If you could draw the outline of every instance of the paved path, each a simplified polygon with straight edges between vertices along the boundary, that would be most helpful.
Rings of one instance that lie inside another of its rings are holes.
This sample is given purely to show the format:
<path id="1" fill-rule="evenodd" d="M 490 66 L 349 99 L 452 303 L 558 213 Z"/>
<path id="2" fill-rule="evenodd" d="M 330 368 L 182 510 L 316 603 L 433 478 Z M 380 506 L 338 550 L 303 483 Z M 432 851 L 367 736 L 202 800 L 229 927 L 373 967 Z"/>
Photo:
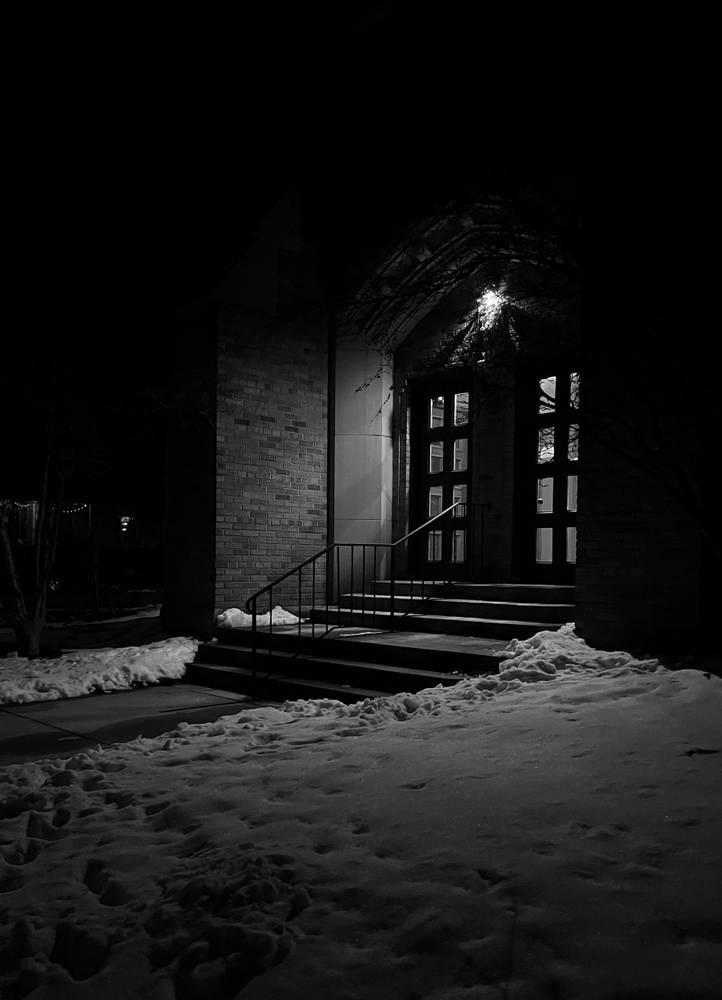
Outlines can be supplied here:
<path id="1" fill-rule="evenodd" d="M 30 761 L 46 757 L 67 757 L 87 748 L 131 740 L 138 736 L 153 737 L 173 729 L 181 722 L 198 723 L 214 721 L 222 716 L 238 713 L 244 706 L 255 707 L 261 704 L 241 694 L 181 682 L 78 698 L 0 706 L 0 766 Z"/>

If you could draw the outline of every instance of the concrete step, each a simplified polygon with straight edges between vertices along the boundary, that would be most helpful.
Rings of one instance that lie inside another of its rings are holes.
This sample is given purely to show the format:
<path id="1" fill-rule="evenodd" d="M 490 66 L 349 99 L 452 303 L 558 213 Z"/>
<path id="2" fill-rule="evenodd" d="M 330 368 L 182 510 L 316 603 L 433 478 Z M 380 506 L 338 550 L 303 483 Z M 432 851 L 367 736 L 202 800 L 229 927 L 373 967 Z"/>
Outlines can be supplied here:
<path id="1" fill-rule="evenodd" d="M 512 620 L 530 620 L 558 624 L 574 620 L 575 605 L 567 603 L 538 603 L 515 601 L 496 601 L 457 597 L 454 593 L 444 597 L 424 597 L 420 594 L 408 596 L 394 594 L 393 603 L 395 612 L 416 612 L 426 615 L 431 615 Z M 379 611 L 390 611 L 392 600 L 391 595 L 375 595 L 361 592 L 341 595 L 341 608 L 368 612 Z"/>
<path id="2" fill-rule="evenodd" d="M 271 701 L 280 701 L 298 699 L 332 698 L 347 703 L 351 703 L 368 698 L 380 697 L 389 692 L 321 681 L 312 677 L 287 676 L 281 672 L 257 671 L 255 678 L 252 669 L 236 666 L 192 662 L 187 669 L 187 678 L 190 682 L 226 690 L 236 691 Z"/>
<path id="3" fill-rule="evenodd" d="M 420 631 L 497 638 L 527 638 L 541 630 L 558 628 L 561 623 L 554 623 L 525 619 L 521 620 L 429 614 L 393 614 L 393 620 L 390 611 L 371 612 L 334 607 L 329 609 L 331 621 L 340 626 L 367 626 L 373 628 L 392 628 L 398 630 Z M 323 622 L 326 616 L 325 608 L 317 611 L 311 611 L 310 617 L 312 621 Z"/>
<path id="4" fill-rule="evenodd" d="M 204 643 L 199 648 L 193 667 L 220 666 L 250 670 L 256 669 L 257 673 L 279 675 L 291 680 L 298 677 L 317 680 L 338 687 L 378 691 L 386 693 L 402 691 L 416 691 L 439 684 L 449 685 L 457 682 L 462 674 L 427 668 L 368 662 L 358 659 L 343 659 L 337 656 L 309 656 L 278 650 L 253 651 L 239 646 L 216 643 Z M 479 672 L 477 661 L 475 674 Z M 317 643 L 317 645 L 336 645 Z"/>
<path id="5" fill-rule="evenodd" d="M 575 599 L 575 589 L 574 585 L 558 584 L 486 583 L 455 581 L 448 583 L 424 581 L 423 592 L 421 580 L 395 580 L 394 589 L 395 595 L 423 594 L 427 595 L 435 591 L 437 596 L 504 602 L 541 603 L 558 603 L 573 604 Z M 367 586 L 369 593 L 374 591 L 379 595 L 389 595 L 391 585 L 389 580 L 377 580 Z"/>
<path id="6" fill-rule="evenodd" d="M 403 631 L 396 633 L 381 629 L 350 627 L 333 628 L 326 634 L 325 625 L 306 623 L 299 628 L 290 626 L 280 629 L 258 631 L 256 639 L 257 649 L 267 648 L 305 656 L 350 660 L 448 672 L 455 671 L 473 674 L 496 672 L 500 658 L 499 654 L 506 644 L 504 640 L 436 633 Z M 204 644 L 203 649 L 207 646 L 240 647 L 251 651 L 251 635 L 248 629 L 220 629 L 216 629 L 217 643 Z M 212 658 L 212 649 L 207 654 Z"/>

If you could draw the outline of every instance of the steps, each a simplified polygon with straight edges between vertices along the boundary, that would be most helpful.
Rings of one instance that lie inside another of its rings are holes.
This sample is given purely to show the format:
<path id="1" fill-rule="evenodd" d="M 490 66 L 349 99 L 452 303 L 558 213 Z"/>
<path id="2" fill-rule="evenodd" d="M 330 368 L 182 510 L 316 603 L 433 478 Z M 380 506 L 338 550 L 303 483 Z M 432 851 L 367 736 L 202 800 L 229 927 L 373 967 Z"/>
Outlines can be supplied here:
<path id="1" fill-rule="evenodd" d="M 311 612 L 311 621 L 336 625 L 437 632 L 503 638 L 526 638 L 543 629 L 554 628 L 574 618 L 574 587 L 561 585 L 453 583 L 434 595 L 432 586 L 410 581 L 396 581 L 392 600 L 389 581 L 378 581 L 368 592 L 343 594 L 340 604 L 328 609 L 324 607 Z"/>
<path id="2" fill-rule="evenodd" d="M 541 630 L 554 628 L 574 619 L 573 586 L 461 583 L 448 585 L 442 590 L 435 584 L 396 580 L 392 599 L 389 581 L 376 581 L 367 592 L 343 595 L 338 606 L 312 609 L 306 623 L 258 630 L 254 653 L 250 629 L 216 629 L 214 640 L 200 645 L 193 663 L 188 666 L 187 680 L 271 700 L 325 697 L 350 702 L 400 691 L 413 692 L 439 684 L 454 684 L 463 676 L 497 672 L 501 653 L 510 638 L 526 638 Z"/>
<path id="3" fill-rule="evenodd" d="M 321 638 L 326 630 L 309 624 L 300 626 L 283 626 L 258 633 L 258 648 L 253 652 L 250 631 L 246 629 L 218 629 L 215 640 L 200 645 L 193 663 L 189 665 L 186 676 L 189 681 L 223 689 L 240 691 L 270 700 L 329 697 L 347 702 L 402 691 L 414 692 L 439 684 L 454 684 L 462 677 L 498 671 L 499 652 L 506 643 L 406 632 L 392 635 L 380 630 L 335 629 Z"/>

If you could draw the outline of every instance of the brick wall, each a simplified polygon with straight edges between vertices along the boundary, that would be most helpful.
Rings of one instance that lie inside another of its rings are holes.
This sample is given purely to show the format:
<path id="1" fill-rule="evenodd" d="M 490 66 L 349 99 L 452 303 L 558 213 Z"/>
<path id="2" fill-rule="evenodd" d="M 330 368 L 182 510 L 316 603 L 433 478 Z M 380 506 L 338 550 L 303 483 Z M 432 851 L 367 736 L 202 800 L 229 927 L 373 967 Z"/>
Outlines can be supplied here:
<path id="1" fill-rule="evenodd" d="M 212 633 L 215 571 L 215 434 L 213 412 L 215 404 L 217 315 L 214 306 L 187 311 L 177 322 L 174 331 L 174 353 L 170 361 L 164 401 L 168 414 L 165 463 L 164 560 L 165 598 L 162 611 L 164 625 L 173 634 L 207 637 Z"/>
<path id="2" fill-rule="evenodd" d="M 252 593 L 326 546 L 327 518 L 327 329 L 325 315 L 320 311 L 307 311 L 301 316 L 281 318 L 237 307 L 225 307 L 219 316 L 216 484 L 216 608 L 241 607 Z M 295 611 L 298 605 L 298 583 L 295 579 L 274 591 L 273 602 Z M 302 602 L 305 608 L 310 602 L 311 577 L 309 571 L 302 583 Z M 323 592 L 323 568 L 319 565 L 316 580 L 317 591 Z M 259 613 L 269 608 L 259 604 Z"/>
<path id="3" fill-rule="evenodd" d="M 618 354 L 608 349 L 606 359 L 599 356 L 604 345 L 597 344 L 582 383 L 582 423 L 580 447 L 577 574 L 577 631 L 591 644 L 602 648 L 693 649 L 701 626 L 701 574 L 702 538 L 694 511 L 675 494 L 681 474 L 695 480 L 700 435 L 693 383 L 688 392 L 681 383 L 679 355 L 663 358 L 651 348 L 634 360 L 620 348 Z"/>

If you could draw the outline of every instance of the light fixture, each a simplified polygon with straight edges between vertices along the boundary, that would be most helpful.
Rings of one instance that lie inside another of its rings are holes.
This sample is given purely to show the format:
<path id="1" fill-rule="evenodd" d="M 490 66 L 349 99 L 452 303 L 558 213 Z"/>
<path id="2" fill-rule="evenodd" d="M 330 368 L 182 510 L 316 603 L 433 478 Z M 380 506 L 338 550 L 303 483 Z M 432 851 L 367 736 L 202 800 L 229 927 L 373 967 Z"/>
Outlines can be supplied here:
<path id="1" fill-rule="evenodd" d="M 479 321 L 481 329 L 488 329 L 493 326 L 505 302 L 505 297 L 494 289 L 488 288 L 477 301 Z"/>

